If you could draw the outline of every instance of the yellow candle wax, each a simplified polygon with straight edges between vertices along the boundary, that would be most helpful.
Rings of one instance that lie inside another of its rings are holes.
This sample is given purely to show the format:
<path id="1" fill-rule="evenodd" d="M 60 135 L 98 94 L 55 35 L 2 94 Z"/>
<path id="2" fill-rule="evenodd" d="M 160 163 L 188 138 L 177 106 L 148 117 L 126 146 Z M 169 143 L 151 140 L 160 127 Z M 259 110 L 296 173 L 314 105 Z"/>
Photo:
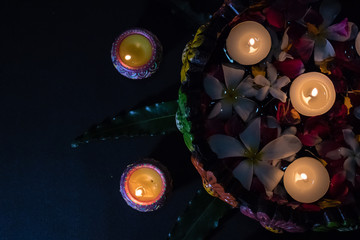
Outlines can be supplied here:
<path id="1" fill-rule="evenodd" d="M 313 158 L 307 157 L 303 157 L 298 159 L 297 159 L 286 168 L 284 175 L 284 186 L 288 194 L 294 199 L 299 202 L 305 203 L 309 203 L 314 202 L 318 200 L 325 195 L 329 187 L 330 182 L 330 178 L 328 173 L 325 167 L 317 160 Z"/>
<path id="2" fill-rule="evenodd" d="M 163 185 L 162 179 L 159 173 L 155 170 L 147 167 L 143 167 L 135 170 L 129 177 L 128 182 L 127 181 L 129 192 L 133 198 L 140 202 L 150 202 L 155 201 L 159 198 L 162 191 Z"/>
<path id="3" fill-rule="evenodd" d="M 151 43 L 148 38 L 140 34 L 132 34 L 123 39 L 119 47 L 119 55 L 122 62 L 129 67 L 134 68 L 138 68 L 148 63 L 151 59 L 153 52 L 152 46 Z"/>
<path id="4" fill-rule="evenodd" d="M 332 82 L 326 75 L 316 72 L 309 72 L 301 75 L 294 80 L 290 88 L 290 96 L 291 102 L 295 109 L 301 114 L 307 116 L 315 116 L 323 114 L 330 110 L 334 103 L 336 98 L 336 94 L 334 86 Z"/>
<path id="5" fill-rule="evenodd" d="M 226 48 L 229 56 L 237 62 L 243 65 L 252 65 L 257 63 L 264 59 L 268 54 L 271 48 L 272 43 L 271 38 L 269 33 L 264 26 L 256 22 L 252 21 L 246 21 L 240 23 L 233 28 L 230 32 L 226 41 Z"/>

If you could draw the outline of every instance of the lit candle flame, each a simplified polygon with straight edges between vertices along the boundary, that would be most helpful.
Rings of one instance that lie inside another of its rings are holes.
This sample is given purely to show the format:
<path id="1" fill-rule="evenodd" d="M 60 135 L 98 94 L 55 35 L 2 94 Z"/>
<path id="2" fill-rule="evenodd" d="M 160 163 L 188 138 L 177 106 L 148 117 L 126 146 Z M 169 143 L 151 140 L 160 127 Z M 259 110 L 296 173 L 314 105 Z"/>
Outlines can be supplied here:
<path id="1" fill-rule="evenodd" d="M 318 89 L 316 88 L 314 88 L 311 93 L 312 98 L 313 97 L 316 97 L 318 94 Z"/>
<path id="2" fill-rule="evenodd" d="M 142 187 L 138 187 L 135 191 L 135 195 L 138 197 L 142 197 L 143 196 L 145 191 L 144 190 Z"/>
<path id="3" fill-rule="evenodd" d="M 132 58 L 131 55 L 126 55 L 125 57 L 125 61 L 126 59 L 127 61 L 131 59 Z"/>
<path id="4" fill-rule="evenodd" d="M 258 49 L 259 48 L 254 48 L 255 42 L 256 44 L 257 39 L 253 38 L 250 38 L 248 42 L 249 48 L 249 53 L 253 53 L 257 51 Z"/>
<path id="5" fill-rule="evenodd" d="M 305 173 L 301 173 L 300 175 L 303 180 L 307 180 L 307 174 Z"/>
<path id="6" fill-rule="evenodd" d="M 318 90 L 317 88 L 313 88 L 313 89 L 308 97 L 304 97 L 303 95 L 303 98 L 306 103 L 306 104 L 310 104 L 309 103 L 310 100 L 318 95 Z"/>

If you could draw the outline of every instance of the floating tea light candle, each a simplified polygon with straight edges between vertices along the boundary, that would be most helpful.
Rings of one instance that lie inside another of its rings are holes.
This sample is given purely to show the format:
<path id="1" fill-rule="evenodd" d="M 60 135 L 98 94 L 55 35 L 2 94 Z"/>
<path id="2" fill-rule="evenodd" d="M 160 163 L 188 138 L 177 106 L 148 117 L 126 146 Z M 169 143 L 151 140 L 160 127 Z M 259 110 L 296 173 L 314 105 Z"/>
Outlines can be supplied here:
<path id="1" fill-rule="evenodd" d="M 271 38 L 269 33 L 264 26 L 256 22 L 252 21 L 246 21 L 238 24 L 231 30 L 226 41 L 226 49 L 230 57 L 237 62 L 243 65 L 252 65 L 257 63 L 264 59 L 268 54 L 271 48 Z"/>
<path id="2" fill-rule="evenodd" d="M 323 197 L 328 190 L 330 182 L 330 178 L 328 173 L 326 169 L 323 164 L 319 161 L 313 158 L 307 157 L 303 157 L 298 159 L 297 159 L 286 168 L 284 175 L 284 186 L 288 194 L 294 199 L 299 202 L 306 203 L 311 203 L 316 201 Z"/>
<path id="3" fill-rule="evenodd" d="M 316 72 L 308 72 L 310 73 L 305 73 L 296 78 L 291 85 L 290 90 L 290 96 L 291 102 L 295 109 L 301 114 L 307 116 L 315 116 L 323 114 L 330 110 L 334 103 L 336 98 L 336 94 L 334 86 L 332 82 L 326 75 Z"/>
<path id="4" fill-rule="evenodd" d="M 168 194 L 171 189 L 171 179 L 167 169 L 157 161 L 150 159 L 145 160 L 128 166 L 121 177 L 120 187 L 120 191 L 127 204 L 138 211 L 146 212 L 155 210 L 161 207 L 164 203 Z"/>
<path id="5" fill-rule="evenodd" d="M 141 79 L 149 77 L 151 75 L 158 69 L 161 58 L 162 52 L 162 47 L 159 41 L 155 35 L 148 31 L 144 29 L 131 29 L 121 34 L 112 45 L 111 55 L 113 63 L 116 69 L 124 76 L 133 79 Z"/>

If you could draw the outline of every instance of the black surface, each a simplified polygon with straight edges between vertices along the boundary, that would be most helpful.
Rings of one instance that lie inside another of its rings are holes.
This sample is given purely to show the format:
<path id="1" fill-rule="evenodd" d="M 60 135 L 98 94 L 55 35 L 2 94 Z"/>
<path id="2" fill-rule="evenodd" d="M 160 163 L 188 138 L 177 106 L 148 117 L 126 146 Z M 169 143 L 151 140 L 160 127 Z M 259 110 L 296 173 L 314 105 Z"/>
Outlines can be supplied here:
<path id="1" fill-rule="evenodd" d="M 99 239 L 166 239 L 167 234 L 197 189 L 201 187 L 201 182 L 190 162 L 188 152 L 179 133 L 158 137 L 144 137 L 92 143 L 73 149 L 69 146 L 74 138 L 93 124 L 124 110 L 147 103 L 176 98 L 179 81 L 182 49 L 195 31 L 197 24 L 196 19 L 184 19 L 185 14 L 176 7 L 177 1 L 115 1 L 108 4 L 102 3 L 50 1 L 39 3 L 23 1 L 9 1 L 0 8 L 0 124 L 0 240 L 35 239 Z M 118 191 L 120 176 L 127 165 L 143 157 L 153 157 L 164 163 L 169 169 L 174 178 L 174 190 L 167 204 L 160 210 L 149 213 L 140 213 L 127 206 Z M 164 57 L 159 70 L 153 77 L 139 81 L 126 79 L 119 74 L 112 65 L 110 57 L 111 44 L 121 32 L 132 27 L 144 27 L 155 33 L 164 45 Z M 237 213 L 210 239 L 256 239 L 265 237 L 269 239 L 320 239 L 319 234 L 293 235 L 274 235 L 261 228 L 256 222 Z M 208 2 L 204 0 L 204 14 L 217 8 L 219 1 Z M 342 235 L 336 234 L 337 238 L 354 239 L 359 232 Z M 192 6 L 195 12 L 201 9 L 197 1 Z M 320 235 L 329 238 L 332 234 Z"/>

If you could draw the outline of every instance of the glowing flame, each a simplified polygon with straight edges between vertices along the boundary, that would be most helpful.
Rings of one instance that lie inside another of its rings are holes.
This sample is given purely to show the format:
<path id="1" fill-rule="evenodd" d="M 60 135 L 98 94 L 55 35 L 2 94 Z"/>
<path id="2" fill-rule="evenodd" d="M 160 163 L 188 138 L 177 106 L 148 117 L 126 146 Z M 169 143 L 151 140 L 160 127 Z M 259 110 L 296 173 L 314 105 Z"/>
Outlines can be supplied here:
<path id="1" fill-rule="evenodd" d="M 307 178 L 307 174 L 303 173 L 301 173 L 300 176 L 303 180 L 307 180 L 308 176 Z"/>
<path id="2" fill-rule="evenodd" d="M 252 46 L 255 44 L 255 39 L 253 38 L 252 37 L 249 41 L 249 45 Z"/>
<path id="3" fill-rule="evenodd" d="M 127 61 L 131 59 L 132 58 L 131 55 L 126 55 L 125 57 L 125 61 L 126 59 Z"/>
<path id="4" fill-rule="evenodd" d="M 312 98 L 313 97 L 316 97 L 318 94 L 318 89 L 316 88 L 314 88 L 311 93 Z"/>
<path id="5" fill-rule="evenodd" d="M 135 191 L 135 195 L 138 197 L 142 197 L 143 196 L 145 191 L 144 190 L 142 187 L 138 187 Z"/>
<path id="6" fill-rule="evenodd" d="M 258 40 L 254 38 L 250 38 L 248 42 L 249 49 L 249 53 L 253 53 L 257 51 L 258 49 L 259 48 L 255 47 L 254 46 L 256 42 Z"/>

